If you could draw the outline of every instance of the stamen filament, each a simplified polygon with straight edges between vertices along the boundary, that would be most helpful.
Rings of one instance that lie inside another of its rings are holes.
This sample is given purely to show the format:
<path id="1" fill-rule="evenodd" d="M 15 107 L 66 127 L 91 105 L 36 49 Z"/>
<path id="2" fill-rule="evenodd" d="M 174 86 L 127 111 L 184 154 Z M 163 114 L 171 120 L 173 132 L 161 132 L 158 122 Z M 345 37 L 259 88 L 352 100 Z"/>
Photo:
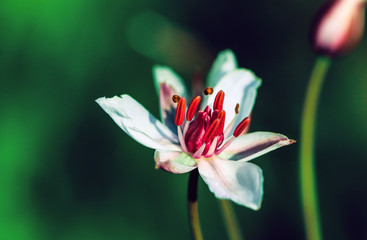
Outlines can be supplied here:
<path id="1" fill-rule="evenodd" d="M 234 118 L 232 120 L 227 126 L 226 129 L 225 128 L 223 135 L 224 133 L 224 138 L 227 138 L 233 128 L 235 121 L 236 123 L 237 117 L 238 115 L 236 114 Z"/>
<path id="2" fill-rule="evenodd" d="M 180 126 L 177 126 L 177 130 L 179 141 L 183 151 L 186 153 L 188 153 L 188 150 L 185 142 L 184 139 L 182 132 L 182 130 Z"/>
<path id="3" fill-rule="evenodd" d="M 188 121 L 186 121 L 184 126 L 183 135 L 184 136 L 185 136 L 189 127 L 190 122 Z"/>
<path id="4" fill-rule="evenodd" d="M 232 120 L 228 125 L 225 130 L 223 134 L 225 139 L 226 138 L 227 138 L 233 127 L 235 122 L 237 119 L 237 118 L 239 111 L 239 105 L 240 107 L 239 103 L 237 103 L 234 110 L 235 112 L 235 116 Z"/>
<path id="5" fill-rule="evenodd" d="M 218 137 L 215 137 L 210 146 L 208 151 L 205 155 L 206 159 L 207 158 L 211 157 L 214 153 L 216 149 L 218 141 Z"/>
<path id="6" fill-rule="evenodd" d="M 234 141 L 235 137 L 233 136 L 219 148 L 213 153 L 216 155 L 218 155 L 224 151 L 222 150 L 224 150 Z"/>
<path id="7" fill-rule="evenodd" d="M 201 156 L 205 149 L 206 145 L 205 142 L 196 152 L 191 155 L 192 157 L 196 159 L 200 159 Z"/>

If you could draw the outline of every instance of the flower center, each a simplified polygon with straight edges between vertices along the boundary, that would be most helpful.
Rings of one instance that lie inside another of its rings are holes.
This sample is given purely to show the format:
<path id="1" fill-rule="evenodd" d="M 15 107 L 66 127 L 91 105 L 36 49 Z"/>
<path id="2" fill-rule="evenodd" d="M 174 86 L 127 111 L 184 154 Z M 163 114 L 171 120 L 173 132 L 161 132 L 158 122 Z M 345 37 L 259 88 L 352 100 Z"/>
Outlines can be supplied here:
<path id="1" fill-rule="evenodd" d="M 226 113 L 223 108 L 225 94 L 222 90 L 217 93 L 214 101 L 212 110 L 208 104 L 204 110 L 197 111 L 201 100 L 201 96 L 196 96 L 191 102 L 186 113 L 186 99 L 177 95 L 173 95 L 172 99 L 177 105 L 175 119 L 175 125 L 177 125 L 179 141 L 184 152 L 189 153 L 193 158 L 198 159 L 202 157 L 208 158 L 221 153 L 224 149 L 230 145 L 235 138 L 241 135 L 250 123 L 250 118 L 247 117 L 241 121 L 235 129 L 231 137 L 227 138 L 233 127 L 236 117 L 228 125 L 224 130 Z M 214 92 L 212 88 L 207 88 L 203 91 L 205 95 L 210 95 Z M 235 105 L 234 110 L 237 116 L 239 107 L 239 103 Z"/>

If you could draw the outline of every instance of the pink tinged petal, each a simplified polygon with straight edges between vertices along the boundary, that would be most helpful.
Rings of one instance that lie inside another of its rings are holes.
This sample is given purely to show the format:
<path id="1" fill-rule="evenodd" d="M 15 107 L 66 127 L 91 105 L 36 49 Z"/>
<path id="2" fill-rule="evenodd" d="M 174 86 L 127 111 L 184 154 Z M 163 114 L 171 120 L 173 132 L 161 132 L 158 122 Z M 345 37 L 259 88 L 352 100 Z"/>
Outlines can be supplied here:
<path id="1" fill-rule="evenodd" d="M 257 211 L 261 205 L 263 193 L 263 181 L 262 170 L 254 164 L 246 162 L 233 161 L 216 158 L 209 159 L 198 159 L 198 170 L 203 179 L 208 185 L 210 190 L 214 193 L 217 198 L 229 199 L 239 204 L 250 208 Z"/>
<path id="2" fill-rule="evenodd" d="M 178 151 L 182 149 L 178 146 L 178 136 L 169 129 L 152 115 L 140 104 L 138 102 L 128 95 L 121 95 L 121 97 L 114 96 L 113 98 L 107 98 L 103 97 L 96 100 L 96 101 L 115 122 L 120 128 L 137 141 L 147 147 L 160 150 L 174 150 Z"/>
<path id="3" fill-rule="evenodd" d="M 172 151 L 155 151 L 155 155 L 154 156 L 156 164 L 156 168 L 161 168 L 169 172 L 175 173 L 177 174 L 189 172 L 197 167 L 197 163 L 196 162 L 192 157 L 187 154 L 182 152 Z"/>
<path id="4" fill-rule="evenodd" d="M 172 96 L 176 95 L 187 98 L 186 93 L 187 92 L 184 84 L 181 78 L 172 70 L 168 67 L 162 66 L 154 66 L 153 69 L 154 80 L 157 93 L 158 93 L 160 102 L 160 112 L 163 123 L 167 125 L 172 131 L 175 131 L 176 127 L 174 124 L 175 113 L 177 104 L 172 101 Z"/>
<path id="5" fill-rule="evenodd" d="M 176 92 L 173 88 L 173 87 L 169 86 L 165 83 L 161 83 L 159 89 L 159 90 L 160 112 L 162 121 L 166 125 L 167 125 L 172 131 L 175 126 L 174 121 L 177 104 L 172 101 L 172 96 L 176 94 Z"/>
<path id="6" fill-rule="evenodd" d="M 243 135 L 242 135 L 234 139 L 232 143 L 219 155 L 221 158 L 244 161 L 248 161 L 269 152 L 281 147 L 295 143 L 295 140 L 289 139 L 284 135 L 270 132 L 255 132 Z"/>
<path id="7" fill-rule="evenodd" d="M 237 62 L 236 58 L 234 54 L 231 50 L 225 50 L 221 52 L 220 52 L 214 62 L 209 72 L 207 86 L 211 87 L 215 86 L 222 77 L 227 73 L 237 68 Z"/>
<path id="8" fill-rule="evenodd" d="M 236 115 L 235 110 L 237 103 L 239 104 L 239 112 L 235 121 L 234 126 L 236 127 L 244 118 L 249 116 L 252 110 L 256 97 L 258 88 L 261 84 L 261 80 L 251 71 L 246 69 L 239 69 L 228 73 L 224 76 L 221 79 L 218 83 L 214 88 L 214 93 L 208 97 L 208 103 L 212 104 L 214 101 L 217 93 L 221 90 L 226 93 L 226 97 L 223 104 L 223 108 L 226 112 L 225 128 L 229 125 Z M 228 134 L 232 135 L 234 129 Z"/>

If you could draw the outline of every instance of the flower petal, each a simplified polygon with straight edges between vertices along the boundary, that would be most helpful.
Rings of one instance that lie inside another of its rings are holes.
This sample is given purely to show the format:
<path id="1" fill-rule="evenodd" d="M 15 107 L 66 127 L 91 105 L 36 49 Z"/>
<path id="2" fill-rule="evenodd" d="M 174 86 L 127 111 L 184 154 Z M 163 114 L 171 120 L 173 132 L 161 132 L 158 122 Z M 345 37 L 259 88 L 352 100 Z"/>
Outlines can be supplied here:
<path id="1" fill-rule="evenodd" d="M 189 155 L 183 152 L 173 151 L 155 151 L 155 155 L 154 156 L 156 164 L 156 168 L 161 168 L 169 172 L 176 173 L 176 174 L 189 172 L 197 167 L 197 164 L 195 160 Z"/>
<path id="2" fill-rule="evenodd" d="M 113 98 L 107 98 L 103 97 L 96 100 L 96 101 L 104 110 L 116 123 L 121 128 L 130 136 L 140 143 L 150 148 L 162 150 L 180 150 L 178 143 L 178 137 L 163 124 L 147 111 L 144 107 L 131 97 L 128 95 L 121 95 L 121 97 L 114 96 Z"/>
<path id="3" fill-rule="evenodd" d="M 176 94 L 187 99 L 186 93 L 187 93 L 185 86 L 181 78 L 172 70 L 168 67 L 162 66 L 153 66 L 153 73 L 156 90 L 159 96 L 160 104 L 160 110 L 161 118 L 164 124 L 166 124 L 173 132 L 176 128 L 174 122 L 176 107 L 177 104 L 172 101 L 172 95 Z"/>
<path id="4" fill-rule="evenodd" d="M 234 54 L 231 50 L 227 49 L 219 53 L 212 66 L 209 72 L 208 77 L 207 86 L 212 87 L 214 87 L 223 76 L 227 73 L 237 68 L 237 62 L 236 58 Z"/>
<path id="5" fill-rule="evenodd" d="M 214 93 L 208 98 L 208 103 L 213 104 L 216 94 L 221 90 L 225 91 L 226 96 L 224 100 L 223 108 L 226 112 L 226 120 L 225 127 L 230 123 L 235 116 L 235 107 L 238 102 L 239 106 L 239 112 L 234 126 L 237 126 L 244 118 L 249 116 L 252 110 L 256 98 L 257 92 L 257 88 L 261 85 L 261 81 L 252 71 L 245 69 L 239 69 L 228 73 L 223 77 L 222 77 L 218 83 L 214 88 Z M 232 129 L 231 135 L 234 129 Z"/>
<path id="6" fill-rule="evenodd" d="M 281 134 L 269 132 L 254 132 L 237 137 L 219 156 L 222 158 L 234 160 L 247 161 L 260 156 L 283 146 L 289 145 L 294 143 L 296 141 L 289 139 L 285 136 Z"/>
<path id="7" fill-rule="evenodd" d="M 254 164 L 245 162 L 225 160 L 217 158 L 210 159 L 202 159 L 198 160 L 198 170 L 203 179 L 208 185 L 210 189 L 215 195 L 217 198 L 230 199 L 238 204 L 248 207 L 254 210 L 258 210 L 261 205 L 263 193 L 263 177 L 261 168 Z"/>

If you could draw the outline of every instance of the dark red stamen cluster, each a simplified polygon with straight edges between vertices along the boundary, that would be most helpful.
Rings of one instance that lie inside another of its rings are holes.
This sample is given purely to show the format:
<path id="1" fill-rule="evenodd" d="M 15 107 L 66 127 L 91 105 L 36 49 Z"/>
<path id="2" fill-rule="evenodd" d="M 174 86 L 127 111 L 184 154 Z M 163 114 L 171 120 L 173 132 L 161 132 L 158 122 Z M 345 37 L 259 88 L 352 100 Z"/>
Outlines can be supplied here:
<path id="1" fill-rule="evenodd" d="M 213 110 L 208 106 L 203 110 L 197 110 L 201 100 L 200 96 L 195 97 L 191 102 L 186 113 L 186 123 L 184 125 L 186 107 L 186 99 L 175 95 L 172 99 L 178 101 L 175 118 L 175 123 L 178 127 L 179 139 L 182 147 L 185 152 L 191 153 L 193 158 L 200 158 L 201 156 L 210 157 L 214 154 L 218 154 L 231 143 L 231 139 L 224 144 L 222 144 L 225 137 L 224 132 L 226 113 L 223 108 L 224 99 L 225 95 L 223 91 L 219 91 L 216 96 L 213 105 Z M 246 128 L 250 122 L 250 118 L 245 118 L 235 129 L 232 138 L 238 137 Z M 235 108 L 236 114 L 238 113 L 239 105 L 237 104 Z M 206 91 L 213 91 L 213 88 L 207 88 Z M 229 124 L 230 129 L 234 124 Z M 184 127 L 180 127 L 183 123 Z M 194 119 L 194 117 L 197 112 L 197 115 Z"/>

